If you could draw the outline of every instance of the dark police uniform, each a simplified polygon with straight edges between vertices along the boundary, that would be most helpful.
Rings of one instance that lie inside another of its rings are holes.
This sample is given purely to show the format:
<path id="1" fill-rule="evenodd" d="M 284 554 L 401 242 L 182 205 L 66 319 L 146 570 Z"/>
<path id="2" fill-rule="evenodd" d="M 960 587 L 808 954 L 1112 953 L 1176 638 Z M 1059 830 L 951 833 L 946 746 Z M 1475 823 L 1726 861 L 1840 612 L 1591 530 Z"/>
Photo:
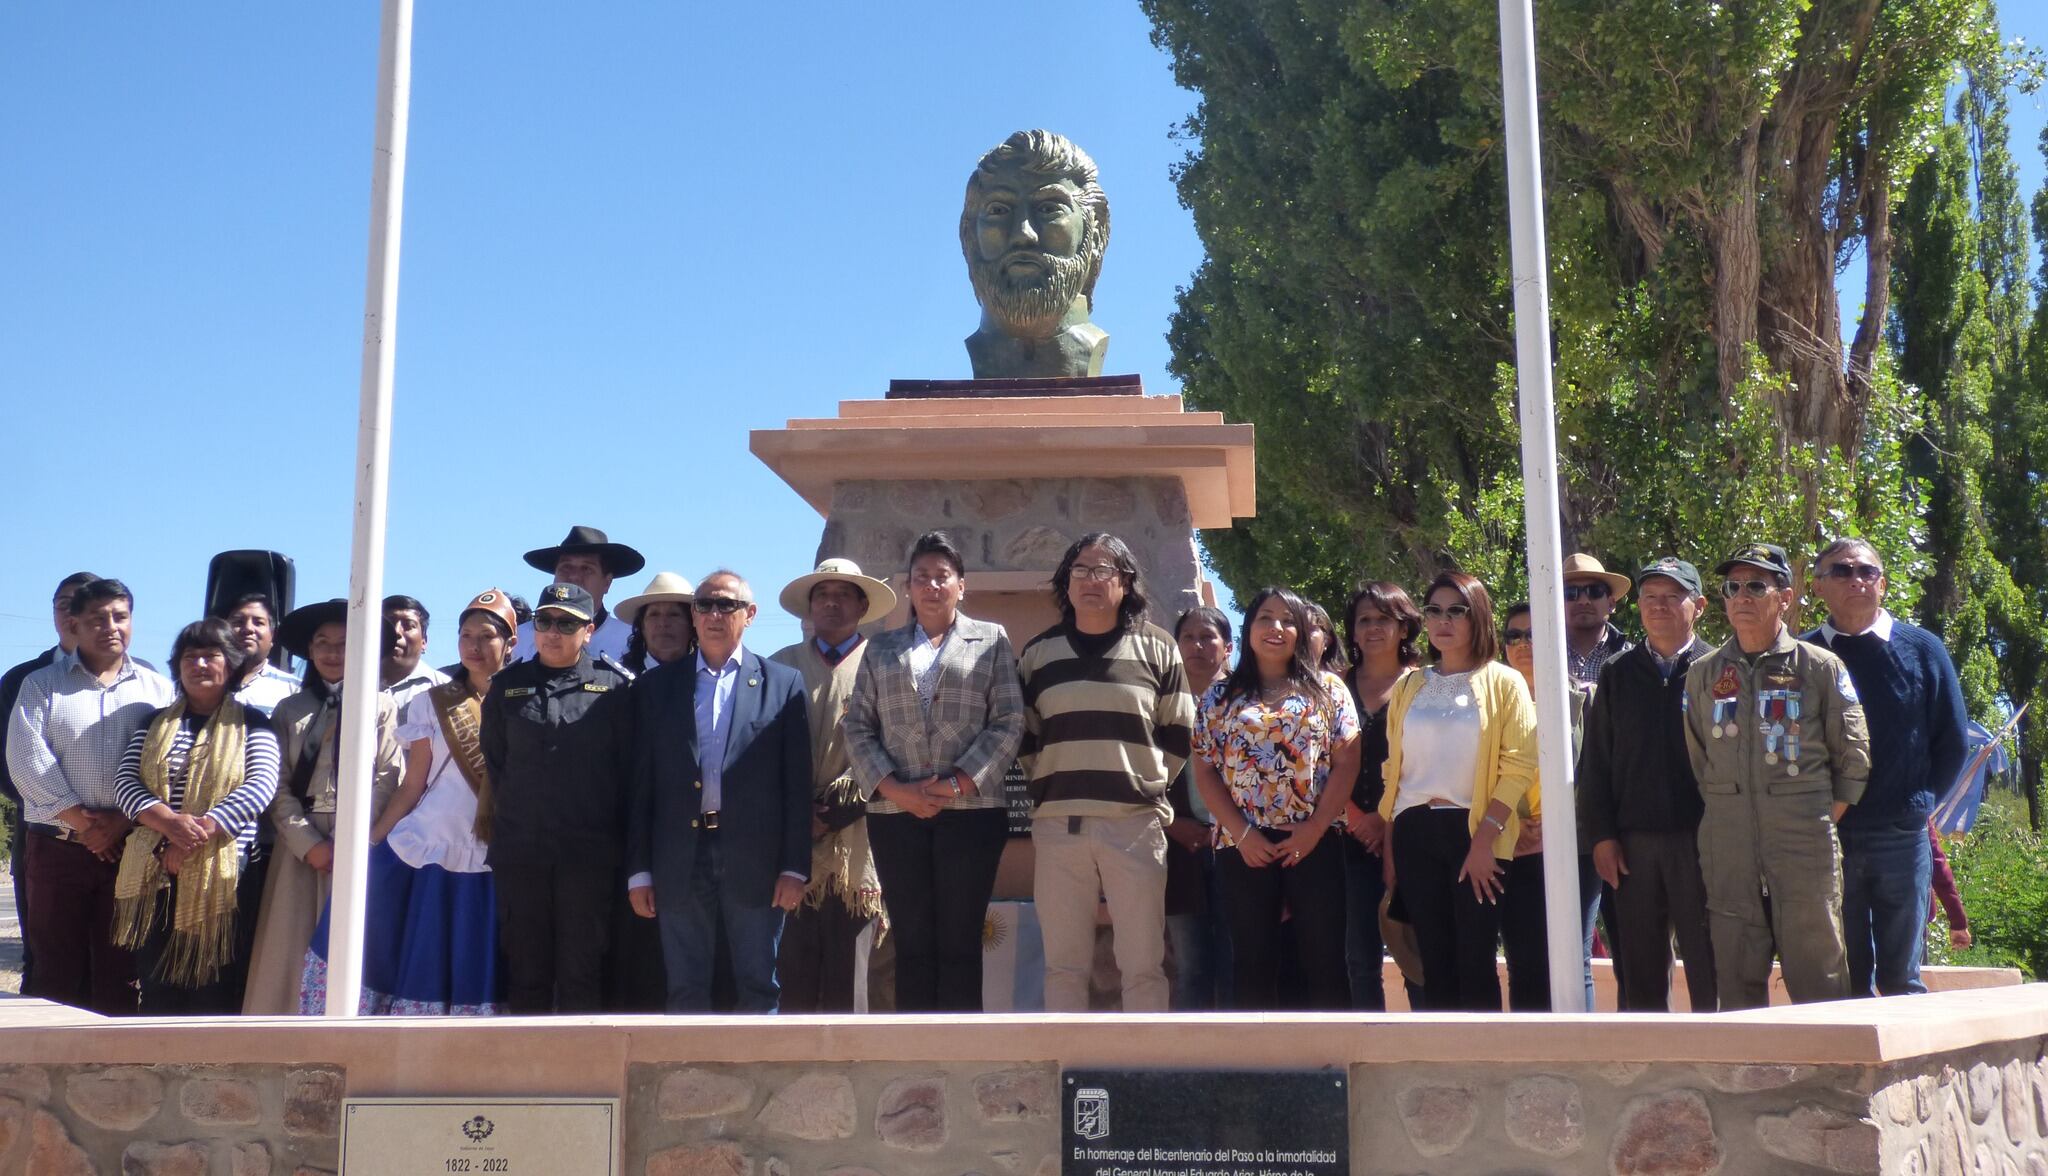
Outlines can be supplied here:
<path id="1" fill-rule="evenodd" d="M 487 860 L 494 874 L 500 938 L 507 966 L 507 1003 L 514 1014 L 597 1011 L 603 1001 L 603 961 L 617 900 L 632 757 L 632 712 L 627 690 L 633 675 L 607 658 L 592 659 L 586 651 L 573 666 L 553 669 L 536 658 L 506 667 L 494 679 L 482 707 L 481 740 L 488 769 L 493 816 Z M 538 609 L 580 613 L 592 611 L 587 592 L 559 583 L 544 591 Z"/>

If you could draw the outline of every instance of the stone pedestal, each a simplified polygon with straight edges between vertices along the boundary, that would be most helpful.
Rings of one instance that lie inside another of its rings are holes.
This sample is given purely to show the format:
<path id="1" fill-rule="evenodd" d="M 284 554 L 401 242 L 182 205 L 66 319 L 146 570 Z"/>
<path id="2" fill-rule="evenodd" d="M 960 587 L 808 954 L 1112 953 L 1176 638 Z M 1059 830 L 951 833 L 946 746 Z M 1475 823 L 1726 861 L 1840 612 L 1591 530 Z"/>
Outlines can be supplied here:
<path id="1" fill-rule="evenodd" d="M 1135 376 L 1056 381 L 898 381 L 884 400 L 842 401 L 837 418 L 790 420 L 784 428 L 752 432 L 751 450 L 827 518 L 817 557 L 850 557 L 870 574 L 903 585 L 909 547 L 924 530 L 945 529 L 967 556 L 968 614 L 1003 624 L 1018 646 L 1058 619 L 1049 594 L 1051 575 L 1069 543 L 1088 531 L 1110 531 L 1130 544 L 1146 577 L 1154 622 L 1168 628 L 1184 608 L 1215 601 L 1194 547 L 1194 528 L 1221 528 L 1255 512 L 1252 426 L 1225 423 L 1220 413 L 1185 412 L 1178 396 L 1145 397 Z M 907 601 L 885 624 L 903 623 Z"/>

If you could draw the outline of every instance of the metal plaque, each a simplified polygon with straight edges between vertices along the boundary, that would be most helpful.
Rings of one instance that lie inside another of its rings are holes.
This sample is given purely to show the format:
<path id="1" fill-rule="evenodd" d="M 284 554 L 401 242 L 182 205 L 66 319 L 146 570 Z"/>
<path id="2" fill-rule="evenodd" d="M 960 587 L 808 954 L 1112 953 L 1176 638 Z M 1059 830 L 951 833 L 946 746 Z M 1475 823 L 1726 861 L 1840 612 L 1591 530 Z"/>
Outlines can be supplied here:
<path id="1" fill-rule="evenodd" d="M 489 1176 L 619 1176 L 619 1100 L 591 1098 L 430 1098 L 351 1098 L 343 1103 L 340 1155 L 341 1176 Z"/>
<path id="2" fill-rule="evenodd" d="M 1063 1176 L 1348 1176 L 1348 1082 L 1344 1071 L 1308 1071 L 1064 1071 L 1061 1170 Z"/>

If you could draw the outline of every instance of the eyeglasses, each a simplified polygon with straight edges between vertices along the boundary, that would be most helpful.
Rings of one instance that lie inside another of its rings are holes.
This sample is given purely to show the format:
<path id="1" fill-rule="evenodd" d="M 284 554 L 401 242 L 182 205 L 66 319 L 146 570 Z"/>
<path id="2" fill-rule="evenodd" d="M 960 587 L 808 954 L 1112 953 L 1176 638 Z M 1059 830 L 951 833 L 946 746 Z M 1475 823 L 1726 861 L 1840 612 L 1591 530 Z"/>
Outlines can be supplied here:
<path id="1" fill-rule="evenodd" d="M 1532 633 L 1529 629 L 1510 628 L 1503 631 L 1503 644 L 1511 645 L 1532 641 Z"/>
<path id="2" fill-rule="evenodd" d="M 1584 599 L 1597 601 L 1609 598 L 1612 594 L 1612 588 L 1602 580 L 1588 583 L 1564 585 L 1562 591 L 1563 599 L 1568 602 Z"/>
<path id="3" fill-rule="evenodd" d="M 714 597 L 700 597 L 693 599 L 692 607 L 696 613 L 730 615 L 742 610 L 747 603 L 736 598 Z"/>
<path id="4" fill-rule="evenodd" d="M 1832 564 L 1820 574 L 1825 578 L 1839 580 L 1853 579 L 1866 582 L 1874 582 L 1883 575 L 1883 568 L 1873 564 L 1843 561 Z"/>
<path id="5" fill-rule="evenodd" d="M 549 615 L 536 613 L 532 620 L 534 631 L 538 634 L 551 632 L 566 635 L 572 635 L 590 623 L 565 614 L 555 614 Z"/>
<path id="6" fill-rule="evenodd" d="M 1120 569 L 1112 565 L 1073 565 L 1070 569 L 1070 580 L 1075 581 L 1085 580 L 1100 583 L 1106 583 L 1120 577 Z"/>
<path id="7" fill-rule="evenodd" d="M 1461 620 L 1467 618 L 1471 611 L 1469 606 L 1462 604 L 1447 605 L 1427 604 L 1421 610 L 1424 617 L 1431 620 L 1438 620 L 1447 618 L 1451 620 Z"/>
<path id="8" fill-rule="evenodd" d="M 1753 599 L 1762 599 L 1777 589 L 1777 585 L 1770 581 L 1758 580 L 1739 581 L 1729 580 L 1722 583 L 1722 593 L 1724 598 L 1731 599 L 1745 595 Z"/>

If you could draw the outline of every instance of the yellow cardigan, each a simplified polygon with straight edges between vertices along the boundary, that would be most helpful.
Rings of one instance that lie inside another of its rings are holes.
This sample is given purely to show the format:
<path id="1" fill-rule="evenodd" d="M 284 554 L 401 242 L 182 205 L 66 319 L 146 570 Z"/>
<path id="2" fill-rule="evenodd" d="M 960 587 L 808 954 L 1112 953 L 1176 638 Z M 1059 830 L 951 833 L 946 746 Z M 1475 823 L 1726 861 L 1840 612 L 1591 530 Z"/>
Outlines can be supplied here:
<path id="1" fill-rule="evenodd" d="M 1534 705 L 1520 675 L 1504 664 L 1491 661 L 1473 670 L 1470 681 L 1480 725 L 1480 745 L 1474 784 L 1474 801 L 1468 817 L 1468 830 L 1476 833 L 1486 810 L 1495 799 L 1503 802 L 1511 810 L 1505 827 L 1495 840 L 1495 856 L 1504 860 L 1512 857 L 1521 821 L 1516 811 L 1523 796 L 1535 785 L 1537 774 L 1536 718 Z M 1383 770 L 1386 787 L 1378 810 L 1383 819 L 1393 821 L 1402 772 L 1402 740 L 1406 711 L 1425 682 L 1425 672 L 1418 669 L 1403 675 L 1392 689 L 1388 709 L 1388 753 Z"/>

